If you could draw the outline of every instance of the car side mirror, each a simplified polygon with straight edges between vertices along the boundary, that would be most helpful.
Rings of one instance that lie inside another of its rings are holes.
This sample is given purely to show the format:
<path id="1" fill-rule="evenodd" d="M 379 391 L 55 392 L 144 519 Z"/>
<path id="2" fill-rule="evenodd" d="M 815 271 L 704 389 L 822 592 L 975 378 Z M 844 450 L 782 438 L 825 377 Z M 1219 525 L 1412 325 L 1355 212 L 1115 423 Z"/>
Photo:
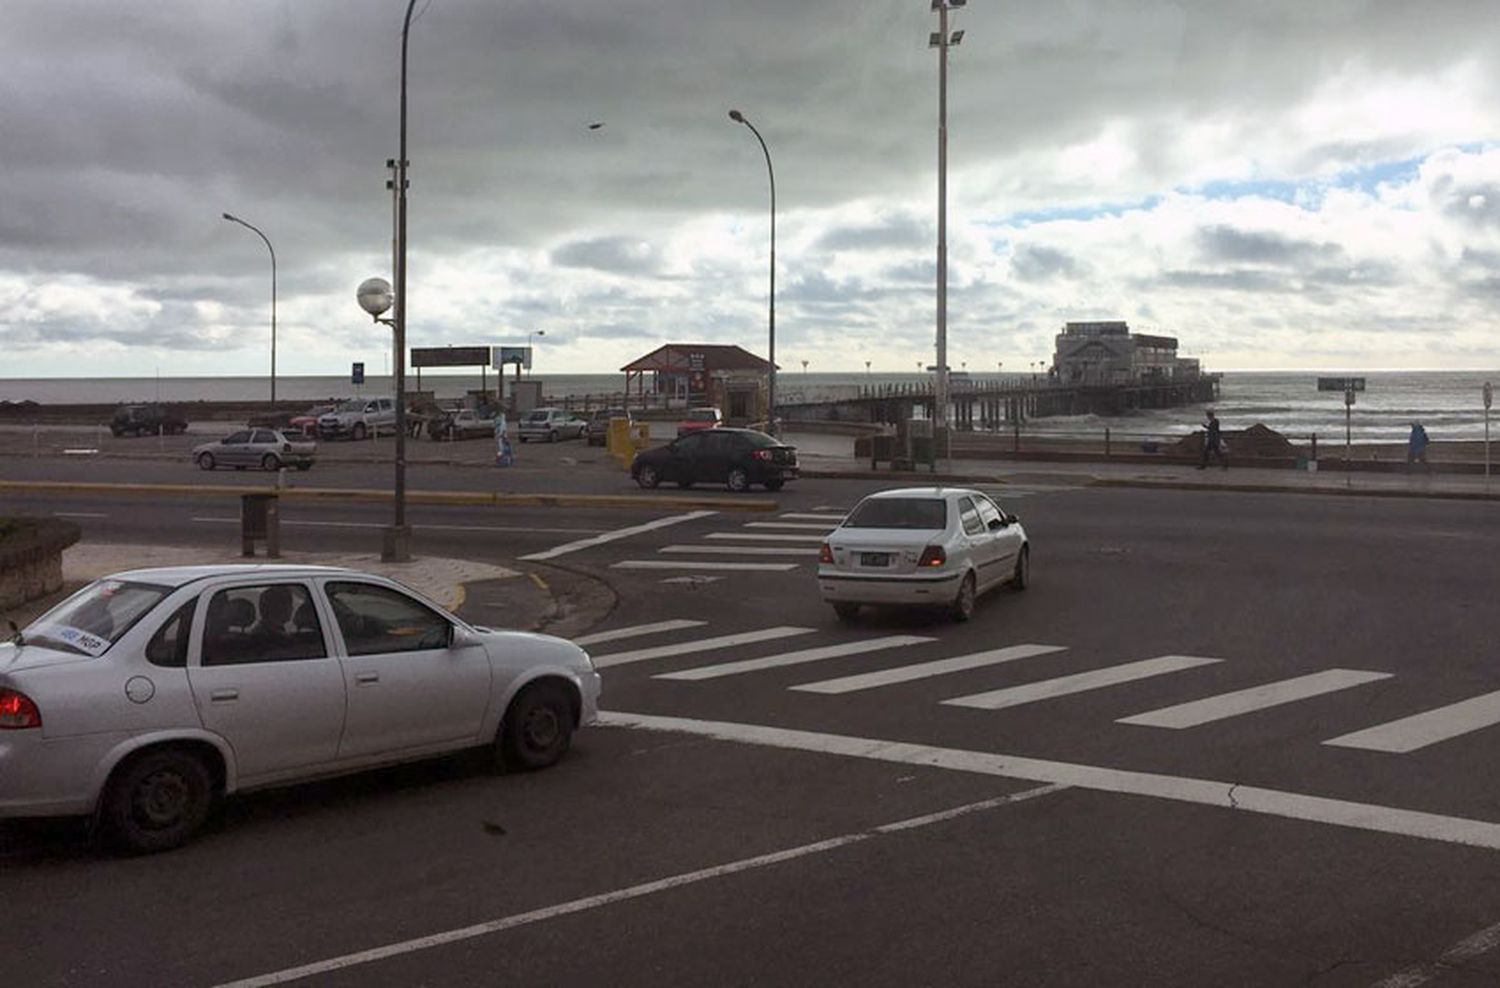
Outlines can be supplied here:
<path id="1" fill-rule="evenodd" d="M 472 647 L 481 644 L 480 638 L 473 632 L 468 629 L 455 624 L 450 624 L 448 647 L 452 649 L 460 649 Z"/>
<path id="2" fill-rule="evenodd" d="M 1021 520 L 1015 514 L 1008 514 L 1004 516 L 1005 525 L 1016 524 Z"/>
<path id="3" fill-rule="evenodd" d="M 997 531 L 1005 527 L 1008 523 L 1005 519 L 1001 518 L 991 519 L 987 527 L 992 531 Z"/>

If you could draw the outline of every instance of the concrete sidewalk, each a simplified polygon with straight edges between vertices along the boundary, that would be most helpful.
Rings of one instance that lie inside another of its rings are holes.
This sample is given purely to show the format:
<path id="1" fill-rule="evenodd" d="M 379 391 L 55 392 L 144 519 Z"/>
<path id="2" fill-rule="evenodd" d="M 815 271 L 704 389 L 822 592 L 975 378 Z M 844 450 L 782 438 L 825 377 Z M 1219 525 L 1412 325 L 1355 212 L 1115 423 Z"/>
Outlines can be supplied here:
<path id="1" fill-rule="evenodd" d="M 851 478 L 888 480 L 892 485 L 934 483 L 1033 484 L 1037 483 L 1198 490 L 1293 492 L 1327 495 L 1352 495 L 1480 500 L 1500 500 L 1500 469 L 1489 479 L 1482 475 L 1420 471 L 1408 473 L 1316 471 L 1234 466 L 1227 470 L 1214 466 L 1201 470 L 1189 463 L 1074 462 L 974 459 L 939 460 L 936 471 L 895 472 L 888 469 L 870 470 L 868 461 L 854 459 L 849 437 L 797 433 L 787 438 L 796 445 L 804 478 Z"/>

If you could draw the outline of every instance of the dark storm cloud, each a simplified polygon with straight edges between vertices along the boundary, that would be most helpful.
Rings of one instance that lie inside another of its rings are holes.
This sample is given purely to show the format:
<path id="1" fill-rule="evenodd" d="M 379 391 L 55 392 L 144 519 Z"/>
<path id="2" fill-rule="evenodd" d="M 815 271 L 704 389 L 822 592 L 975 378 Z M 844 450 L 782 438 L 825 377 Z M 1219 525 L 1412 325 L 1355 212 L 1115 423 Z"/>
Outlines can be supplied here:
<path id="1" fill-rule="evenodd" d="M 1200 251 L 1206 259 L 1220 262 L 1277 265 L 1298 265 L 1313 262 L 1327 262 L 1342 255 L 1343 249 L 1337 244 L 1291 239 L 1275 233 L 1243 230 L 1222 225 L 1199 229 L 1197 236 Z"/>
<path id="2" fill-rule="evenodd" d="M 551 259 L 554 264 L 564 267 L 585 268 L 620 274 L 643 274 L 655 271 L 659 265 L 659 259 L 653 246 L 645 241 L 622 237 L 609 237 L 568 243 L 552 251 Z"/>
<path id="3" fill-rule="evenodd" d="M 932 233 L 928 222 L 909 216 L 889 217 L 880 223 L 832 227 L 814 242 L 814 249 L 849 252 L 914 248 L 927 245 L 932 239 Z"/>
<path id="4" fill-rule="evenodd" d="M 1024 245 L 1017 247 L 1011 258 L 1011 271 L 1024 281 L 1032 282 L 1043 281 L 1060 276 L 1073 277 L 1079 273 L 1079 264 L 1072 256 L 1064 251 L 1039 245 Z"/>

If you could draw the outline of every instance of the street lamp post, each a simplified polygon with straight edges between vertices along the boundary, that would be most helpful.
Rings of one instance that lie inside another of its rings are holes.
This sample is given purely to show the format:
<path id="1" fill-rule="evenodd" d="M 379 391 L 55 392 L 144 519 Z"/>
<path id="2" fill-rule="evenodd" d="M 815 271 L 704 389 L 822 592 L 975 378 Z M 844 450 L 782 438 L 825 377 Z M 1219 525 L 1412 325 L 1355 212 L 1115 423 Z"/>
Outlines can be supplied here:
<path id="1" fill-rule="evenodd" d="M 947 451 L 951 469 L 951 437 L 947 431 L 949 374 L 947 363 L 946 304 L 946 197 L 947 119 L 946 105 L 948 53 L 949 48 L 960 43 L 964 34 L 962 30 L 949 32 L 949 11 L 966 5 L 966 0 L 932 0 L 932 9 L 939 15 L 938 30 L 929 35 L 929 46 L 939 50 L 938 198 L 937 252 L 936 375 L 934 394 L 936 413 L 936 426 L 944 430 Z"/>
<path id="2" fill-rule="evenodd" d="M 264 233 L 253 225 L 224 211 L 221 218 L 245 227 L 259 236 L 269 249 L 271 262 L 271 351 L 270 374 L 270 398 L 273 409 L 276 404 L 276 329 L 277 325 L 276 308 L 277 293 L 276 266 L 276 258 L 273 246 Z"/>
<path id="3" fill-rule="evenodd" d="M 775 250 L 776 202 L 774 170 L 767 146 L 758 129 L 737 109 L 731 109 L 728 114 L 731 120 L 745 125 L 754 135 L 760 144 L 767 165 L 770 184 L 770 242 L 768 324 L 768 383 L 767 390 L 768 432 L 772 435 L 778 435 L 776 415 L 776 377 L 777 373 L 775 351 Z"/>
<path id="4" fill-rule="evenodd" d="M 533 348 L 533 342 L 535 338 L 545 336 L 545 330 L 533 330 L 528 333 L 528 355 L 533 365 L 535 356 Z M 532 373 L 532 369 L 529 365 L 527 369 L 528 377 Z"/>

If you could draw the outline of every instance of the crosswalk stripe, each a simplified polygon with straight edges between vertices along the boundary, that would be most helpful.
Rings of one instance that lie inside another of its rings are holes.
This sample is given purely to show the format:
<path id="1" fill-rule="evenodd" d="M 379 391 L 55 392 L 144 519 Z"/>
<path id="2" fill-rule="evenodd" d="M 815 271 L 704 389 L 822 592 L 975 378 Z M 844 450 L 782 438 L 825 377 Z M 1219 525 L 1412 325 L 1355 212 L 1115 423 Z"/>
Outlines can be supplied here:
<path id="1" fill-rule="evenodd" d="M 817 555 L 818 548 L 814 546 L 751 546 L 729 545 L 670 545 L 658 549 L 658 553 L 693 554 L 762 555 Z"/>
<path id="2" fill-rule="evenodd" d="M 1223 661 L 1215 658 L 1169 655 L 1061 677 L 1034 683 L 975 694 L 942 701 L 945 705 L 950 705 L 994 710 L 1115 685 Z"/>
<path id="3" fill-rule="evenodd" d="M 814 530 L 824 532 L 832 531 L 836 526 L 831 524 L 820 524 L 796 522 L 748 522 L 744 527 L 751 528 L 771 528 L 805 530 Z"/>
<path id="4" fill-rule="evenodd" d="M 710 561 L 670 560 L 626 560 L 611 565 L 611 569 L 684 569 L 783 572 L 797 569 L 797 563 L 739 563 Z"/>
<path id="5" fill-rule="evenodd" d="M 704 538 L 710 540 L 735 540 L 781 542 L 821 542 L 825 536 L 821 535 L 766 534 L 760 533 L 723 532 L 708 533 Z"/>
<path id="6" fill-rule="evenodd" d="M 691 521 L 714 515 L 716 511 L 700 510 L 654 520 L 646 523 L 601 534 L 519 557 L 523 560 L 534 561 L 545 561 L 556 557 L 687 521 Z"/>
<path id="7" fill-rule="evenodd" d="M 1022 644 L 923 663 L 792 686 L 792 690 L 824 694 L 841 694 L 983 667 L 1066 650 L 1060 646 Z"/>
<path id="8" fill-rule="evenodd" d="M 783 513 L 777 516 L 782 519 L 793 520 L 816 521 L 842 522 L 845 516 L 841 514 L 792 513 Z"/>
<path id="9" fill-rule="evenodd" d="M 677 619 L 615 629 L 596 633 L 572 639 L 575 644 L 586 646 L 623 639 L 701 626 L 708 622 L 699 620 Z"/>
<path id="10" fill-rule="evenodd" d="M 1393 674 L 1358 670 L 1333 669 L 1222 694 L 1119 719 L 1116 723 L 1175 729 L 1188 728 L 1389 678 Z"/>
<path id="11" fill-rule="evenodd" d="M 1500 690 L 1348 734 L 1322 742 L 1328 745 L 1394 753 L 1406 753 L 1474 731 L 1500 723 Z"/>
<path id="12" fill-rule="evenodd" d="M 604 668 L 652 659 L 732 647 L 794 636 L 812 632 L 816 629 L 790 626 L 779 626 L 765 629 L 636 650 L 592 657 L 596 667 Z"/>
<path id="13" fill-rule="evenodd" d="M 689 669 L 655 676 L 659 679 L 697 681 L 809 662 L 935 641 L 930 637 L 906 635 L 898 635 L 821 647 L 757 658 Z"/>

